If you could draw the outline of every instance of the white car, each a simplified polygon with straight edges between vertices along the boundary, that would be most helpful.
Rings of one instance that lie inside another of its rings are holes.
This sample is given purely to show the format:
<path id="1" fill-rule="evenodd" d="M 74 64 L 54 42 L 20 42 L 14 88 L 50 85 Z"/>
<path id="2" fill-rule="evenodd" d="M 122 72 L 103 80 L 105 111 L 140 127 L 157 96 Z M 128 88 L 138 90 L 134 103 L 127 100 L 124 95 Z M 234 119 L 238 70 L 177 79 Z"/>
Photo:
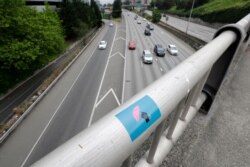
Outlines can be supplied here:
<path id="1" fill-rule="evenodd" d="M 143 63 L 148 64 L 152 64 L 153 62 L 153 58 L 152 53 L 148 50 L 144 50 L 142 55 L 142 59 Z"/>
<path id="2" fill-rule="evenodd" d="M 171 44 L 170 43 L 167 47 L 167 51 L 172 55 L 177 55 L 178 53 L 178 51 L 175 45 Z"/>
<path id="3" fill-rule="evenodd" d="M 141 24 L 141 20 L 138 19 L 137 24 Z"/>
<path id="4" fill-rule="evenodd" d="M 112 22 L 108 25 L 111 27 L 113 27 L 113 23 Z"/>
<path id="5" fill-rule="evenodd" d="M 99 49 L 106 49 L 107 43 L 106 41 L 100 41 L 99 45 Z"/>

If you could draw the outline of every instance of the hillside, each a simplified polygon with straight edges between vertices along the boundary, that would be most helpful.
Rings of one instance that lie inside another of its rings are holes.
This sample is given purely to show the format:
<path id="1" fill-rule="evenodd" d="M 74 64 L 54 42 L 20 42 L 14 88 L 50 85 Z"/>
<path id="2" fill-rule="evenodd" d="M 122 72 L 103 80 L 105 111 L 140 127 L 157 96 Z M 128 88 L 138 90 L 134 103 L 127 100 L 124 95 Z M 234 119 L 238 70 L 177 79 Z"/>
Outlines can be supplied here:
<path id="1" fill-rule="evenodd" d="M 250 0 L 209 0 L 209 1 L 201 6 L 194 8 L 192 15 L 192 17 L 197 17 L 207 22 L 215 22 L 228 23 L 232 23 L 236 22 L 243 17 L 249 13 L 250 13 Z M 170 13 L 188 17 L 189 16 L 190 10 L 179 9 L 177 10 L 176 6 L 174 6 L 167 11 Z"/>

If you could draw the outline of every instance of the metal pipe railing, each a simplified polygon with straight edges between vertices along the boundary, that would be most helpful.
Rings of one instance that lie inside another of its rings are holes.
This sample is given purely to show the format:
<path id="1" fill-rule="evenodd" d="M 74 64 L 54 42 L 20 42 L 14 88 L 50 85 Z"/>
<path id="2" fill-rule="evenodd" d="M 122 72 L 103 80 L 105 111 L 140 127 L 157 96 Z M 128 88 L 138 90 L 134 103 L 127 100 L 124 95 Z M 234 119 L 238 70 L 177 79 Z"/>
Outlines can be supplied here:
<path id="1" fill-rule="evenodd" d="M 217 37 L 193 55 L 188 58 L 175 68 L 128 101 L 98 121 L 89 128 L 80 133 L 33 165 L 34 166 L 104 166 L 102 167 L 120 166 L 124 160 L 132 154 L 149 136 L 152 132 L 156 129 L 153 143 L 150 150 L 139 162 L 136 166 L 158 166 L 162 161 L 185 129 L 207 97 L 204 93 L 200 94 L 200 91 L 208 75 L 210 70 L 214 64 L 229 47 L 236 42 L 242 40 L 245 31 L 249 30 L 250 20 L 250 13 L 236 24 L 236 25 L 222 30 L 217 33 Z M 179 106 L 179 111 L 171 126 L 171 133 L 168 128 L 162 135 L 165 118 L 181 103 Z M 183 106 L 181 101 L 187 102 Z M 188 93 L 188 99 L 185 99 Z"/>
<path id="2" fill-rule="evenodd" d="M 100 166 L 105 167 L 120 166 L 124 160 L 138 148 L 149 136 L 162 121 L 166 119 L 166 118 L 186 95 L 200 80 L 210 69 L 223 53 L 236 39 L 236 34 L 231 31 L 225 31 L 208 44 L 184 61 L 171 71 L 155 82 L 124 104 L 114 110 L 87 129 L 77 135 L 64 144 L 59 147 L 37 162 L 33 166 L 60 166 L 68 167 L 75 166 Z"/>

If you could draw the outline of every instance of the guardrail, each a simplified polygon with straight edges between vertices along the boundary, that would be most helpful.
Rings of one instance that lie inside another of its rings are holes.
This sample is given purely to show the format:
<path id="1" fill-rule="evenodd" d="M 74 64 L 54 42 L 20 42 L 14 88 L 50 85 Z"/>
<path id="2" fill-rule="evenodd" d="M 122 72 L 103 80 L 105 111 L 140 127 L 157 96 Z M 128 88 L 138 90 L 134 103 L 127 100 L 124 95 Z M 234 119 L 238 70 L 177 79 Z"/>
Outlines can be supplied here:
<path id="1" fill-rule="evenodd" d="M 154 132 L 154 136 L 153 141 L 149 150 L 140 160 L 136 165 L 137 167 L 159 166 L 175 143 L 202 105 L 206 106 L 201 108 L 206 111 L 210 108 L 214 97 L 219 88 L 228 69 L 231 65 L 230 63 L 236 59 L 243 45 L 247 45 L 249 38 L 248 30 L 250 25 L 250 14 L 233 25 L 229 25 L 219 30 L 213 40 L 201 49 L 184 61 L 171 71 L 133 97 L 127 102 L 114 110 L 91 126 L 80 133 L 58 148 L 53 151 L 33 165 L 37 167 L 42 166 L 62 166 L 66 167 L 77 166 L 103 166 L 101 167 L 121 166 L 124 161 Z M 226 68 L 223 68 L 223 72 L 217 71 L 217 73 L 221 78 L 211 78 L 223 59 L 227 61 Z M 166 131 L 163 131 L 165 120 L 172 111 L 175 115 Z M 130 166 L 129 159 L 124 164 Z"/>

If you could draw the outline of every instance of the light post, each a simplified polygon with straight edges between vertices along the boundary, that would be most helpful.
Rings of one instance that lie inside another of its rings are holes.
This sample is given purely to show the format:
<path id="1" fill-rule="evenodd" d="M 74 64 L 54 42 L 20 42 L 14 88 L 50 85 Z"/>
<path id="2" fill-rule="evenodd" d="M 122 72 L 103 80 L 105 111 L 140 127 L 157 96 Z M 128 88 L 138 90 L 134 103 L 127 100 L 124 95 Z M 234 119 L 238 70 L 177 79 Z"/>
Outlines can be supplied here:
<path id="1" fill-rule="evenodd" d="M 191 18 L 192 13 L 195 1 L 196 0 L 193 0 L 193 1 L 190 13 L 187 25 L 186 30 L 186 35 L 188 30 L 190 20 Z"/>

